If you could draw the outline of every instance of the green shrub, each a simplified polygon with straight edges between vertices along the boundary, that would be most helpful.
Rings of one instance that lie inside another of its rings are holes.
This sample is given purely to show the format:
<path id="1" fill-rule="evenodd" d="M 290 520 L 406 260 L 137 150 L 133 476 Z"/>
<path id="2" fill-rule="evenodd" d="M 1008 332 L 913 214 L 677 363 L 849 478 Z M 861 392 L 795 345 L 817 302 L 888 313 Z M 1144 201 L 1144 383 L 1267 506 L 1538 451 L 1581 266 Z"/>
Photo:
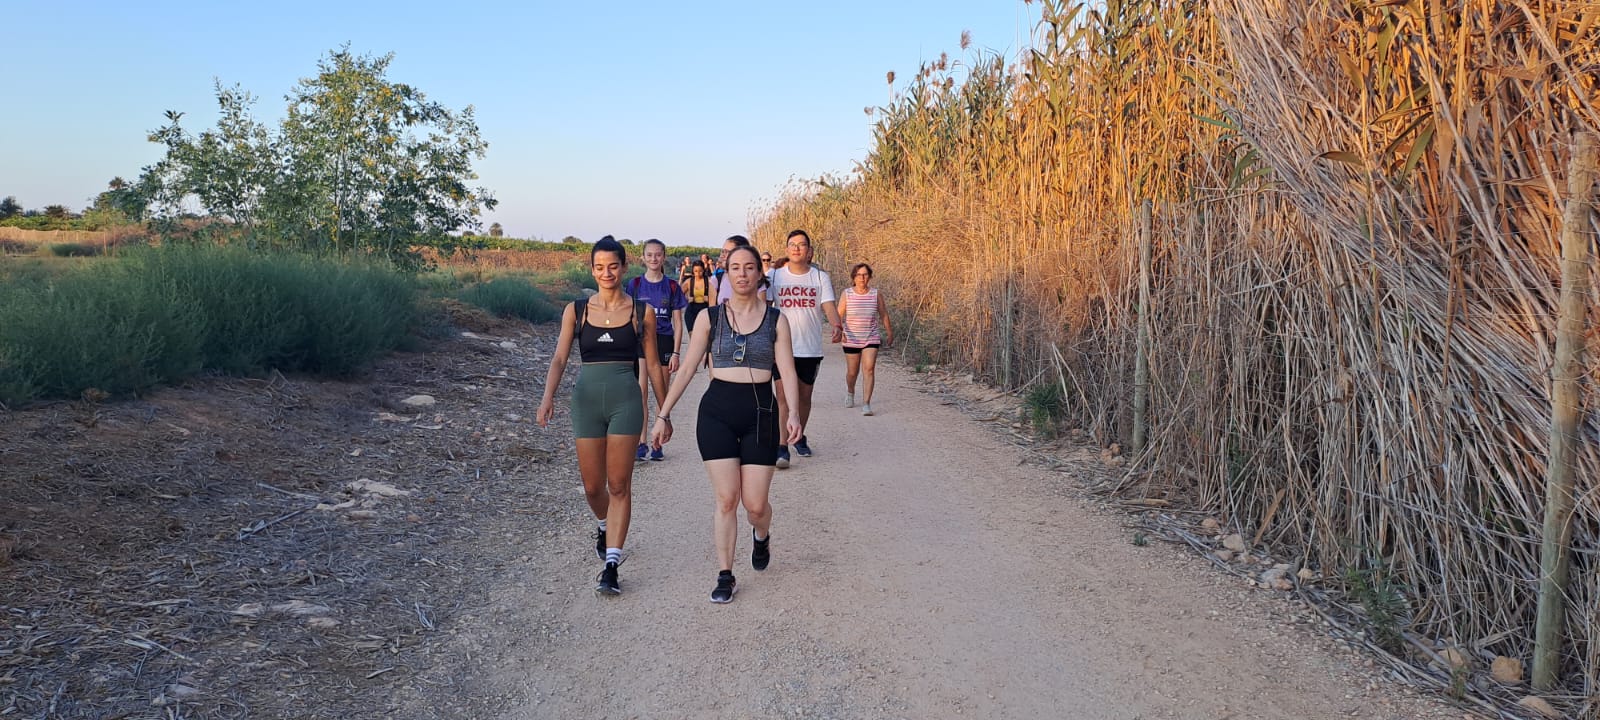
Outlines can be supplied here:
<path id="1" fill-rule="evenodd" d="M 1388 563 L 1380 559 L 1369 559 L 1365 566 L 1352 566 L 1345 569 L 1344 578 L 1347 593 L 1359 603 L 1365 612 L 1369 634 L 1377 644 L 1392 653 L 1403 654 L 1406 645 L 1404 637 L 1408 608 L 1402 585 L 1396 580 Z"/>
<path id="2" fill-rule="evenodd" d="M 598 285 L 594 279 L 590 265 L 586 260 L 572 260 L 565 263 L 557 274 L 556 279 L 559 283 L 570 286 L 579 292 L 583 288 L 598 290 Z"/>
<path id="3" fill-rule="evenodd" d="M 416 317 L 415 285 L 409 278 L 382 264 L 320 259 L 299 255 L 253 254 L 243 249 L 198 245 L 176 245 L 159 248 L 134 248 L 120 257 L 54 276 L 20 272 L 0 280 L 0 402 L 15 404 L 37 398 L 74 398 L 90 387 L 121 397 L 190 375 L 204 368 L 235 374 L 257 374 L 273 369 L 345 376 L 400 344 Z"/>
<path id="4" fill-rule="evenodd" d="M 496 315 L 517 317 L 536 323 L 551 321 L 559 318 L 563 307 L 551 299 L 549 294 L 522 278 L 514 277 L 500 277 L 487 282 L 470 285 L 456 296 L 463 301 L 480 307 Z"/>
<path id="5" fill-rule="evenodd" d="M 40 397 L 75 398 L 92 387 L 116 395 L 134 394 L 163 382 L 176 380 L 201 369 L 199 347 L 204 325 L 203 314 L 171 288 L 95 268 L 65 275 L 49 283 L 36 284 L 29 293 L 14 285 L 0 309 L 0 401 L 10 405 Z"/>
<path id="6" fill-rule="evenodd" d="M 87 243 L 57 243 L 48 245 L 50 253 L 59 257 L 91 257 L 101 255 L 104 249 L 101 245 Z"/>
<path id="7" fill-rule="evenodd" d="M 1060 421 L 1065 417 L 1067 408 L 1060 384 L 1052 381 L 1043 381 L 1034 385 L 1028 392 L 1024 399 L 1024 404 L 1029 414 L 1031 424 L 1035 430 L 1047 436 L 1053 436 L 1057 431 Z"/>
<path id="8" fill-rule="evenodd" d="M 38 247 L 34 244 L 16 240 L 0 238 L 0 254 L 13 255 L 32 254 Z"/>

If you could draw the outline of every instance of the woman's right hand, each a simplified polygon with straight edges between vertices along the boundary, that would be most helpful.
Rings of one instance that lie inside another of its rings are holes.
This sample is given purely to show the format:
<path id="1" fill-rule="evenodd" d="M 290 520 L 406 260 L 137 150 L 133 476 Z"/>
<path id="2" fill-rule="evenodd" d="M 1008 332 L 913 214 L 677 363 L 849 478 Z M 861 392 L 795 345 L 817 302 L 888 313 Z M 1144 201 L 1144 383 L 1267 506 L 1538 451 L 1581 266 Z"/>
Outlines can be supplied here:
<path id="1" fill-rule="evenodd" d="M 553 415 L 553 401 L 548 398 L 543 399 L 536 412 L 536 424 L 542 428 L 547 427 L 549 421 Z"/>

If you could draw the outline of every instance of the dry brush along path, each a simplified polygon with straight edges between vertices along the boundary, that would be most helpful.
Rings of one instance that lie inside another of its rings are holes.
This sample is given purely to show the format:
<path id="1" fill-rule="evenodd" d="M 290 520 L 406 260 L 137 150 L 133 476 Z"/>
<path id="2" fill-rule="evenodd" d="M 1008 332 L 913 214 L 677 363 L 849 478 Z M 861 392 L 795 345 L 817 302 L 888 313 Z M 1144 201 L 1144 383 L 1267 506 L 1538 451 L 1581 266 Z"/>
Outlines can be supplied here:
<path id="1" fill-rule="evenodd" d="M 740 592 L 731 606 L 711 605 L 710 492 L 693 443 L 698 381 L 676 415 L 679 427 L 665 462 L 641 464 L 621 598 L 592 594 L 596 565 L 563 409 L 547 431 L 530 424 L 555 328 L 493 322 L 460 312 L 471 331 L 387 360 L 360 382 L 203 379 L 129 403 L 60 403 L 0 417 L 0 717 L 59 718 L 613 718 L 797 717 L 1364 718 L 1460 717 L 1463 713 L 1385 682 L 1307 624 L 1314 616 L 1273 593 L 1246 587 L 1179 547 L 1131 544 L 1128 517 L 1087 496 L 1080 485 L 1107 472 L 1091 449 L 1050 463 L 1027 462 L 1007 423 L 986 424 L 960 410 L 976 401 L 890 364 L 881 368 L 875 418 L 842 407 L 842 359 L 824 362 L 809 435 L 817 454 L 776 475 L 773 566 L 760 574 L 748 568 L 749 535 L 741 535 Z"/>

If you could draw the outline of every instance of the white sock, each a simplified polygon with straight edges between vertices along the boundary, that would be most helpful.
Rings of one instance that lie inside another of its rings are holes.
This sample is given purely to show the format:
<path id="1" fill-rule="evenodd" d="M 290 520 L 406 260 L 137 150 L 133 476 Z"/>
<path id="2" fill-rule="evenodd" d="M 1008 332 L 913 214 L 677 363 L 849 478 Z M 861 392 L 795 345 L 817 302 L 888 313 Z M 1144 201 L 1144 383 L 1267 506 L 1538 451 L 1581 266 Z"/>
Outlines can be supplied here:
<path id="1" fill-rule="evenodd" d="M 619 548 L 607 548 L 606 553 L 606 564 L 621 564 L 622 560 L 622 550 Z"/>
<path id="2" fill-rule="evenodd" d="M 757 532 L 753 527 L 752 529 L 752 536 L 753 540 L 763 542 L 767 541 L 770 537 L 770 530 L 768 536 L 769 537 L 760 537 Z"/>
<path id="3" fill-rule="evenodd" d="M 598 519 L 597 524 L 598 530 L 605 531 L 607 527 L 607 523 L 605 519 Z"/>

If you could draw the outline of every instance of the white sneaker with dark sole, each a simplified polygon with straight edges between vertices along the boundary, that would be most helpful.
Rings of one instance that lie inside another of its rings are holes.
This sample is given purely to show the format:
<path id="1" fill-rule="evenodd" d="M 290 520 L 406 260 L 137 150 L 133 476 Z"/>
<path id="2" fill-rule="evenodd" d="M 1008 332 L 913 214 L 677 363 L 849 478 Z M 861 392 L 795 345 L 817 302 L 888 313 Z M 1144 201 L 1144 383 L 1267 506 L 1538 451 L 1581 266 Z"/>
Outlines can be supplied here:
<path id="1" fill-rule="evenodd" d="M 870 416 L 874 415 L 872 407 L 870 403 L 863 404 L 862 415 L 865 416 Z"/>

